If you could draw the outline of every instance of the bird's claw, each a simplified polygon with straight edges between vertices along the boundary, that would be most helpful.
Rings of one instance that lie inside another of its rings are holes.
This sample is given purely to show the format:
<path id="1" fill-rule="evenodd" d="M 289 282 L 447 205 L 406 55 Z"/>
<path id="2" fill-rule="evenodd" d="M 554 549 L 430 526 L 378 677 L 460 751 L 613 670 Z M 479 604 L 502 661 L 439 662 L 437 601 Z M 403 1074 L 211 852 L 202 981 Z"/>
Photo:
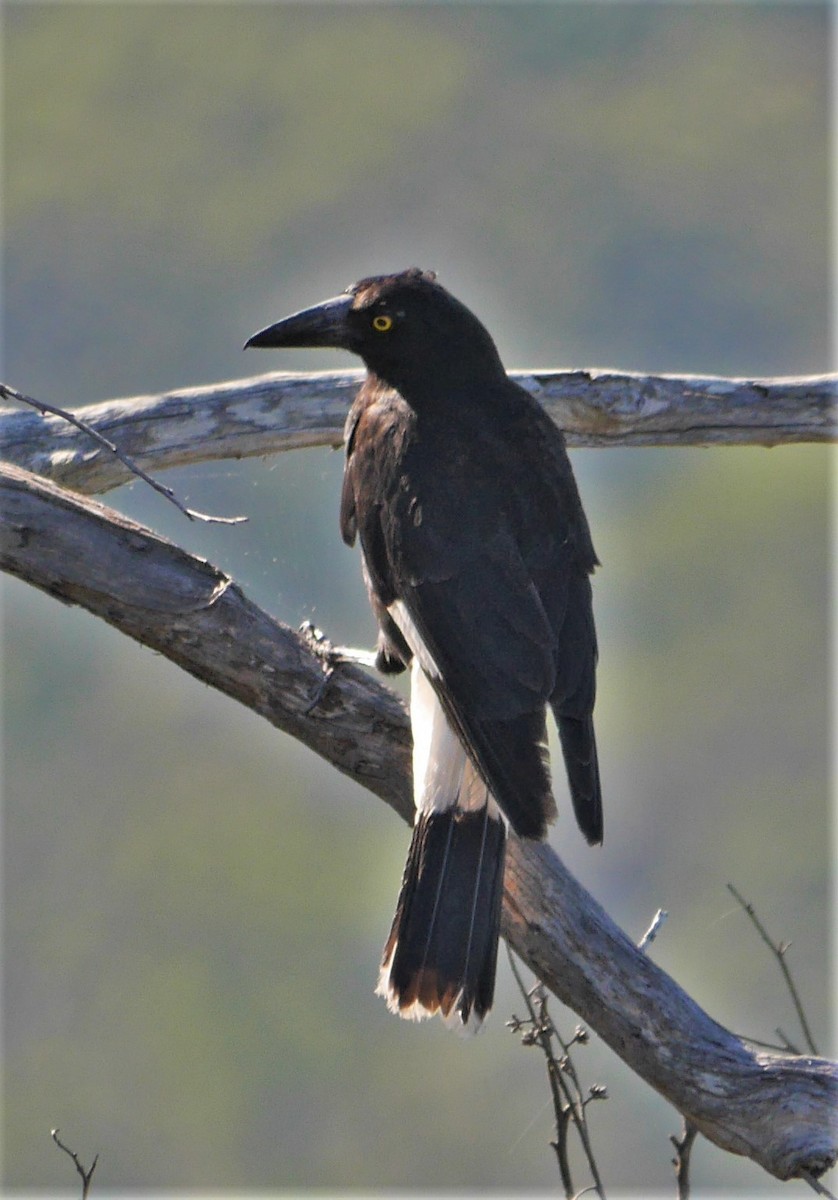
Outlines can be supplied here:
<path id="1" fill-rule="evenodd" d="M 310 621 L 306 619 L 299 627 L 298 631 L 311 653 L 320 661 L 323 675 L 308 706 L 304 711 L 304 715 L 309 715 L 322 700 L 335 669 L 339 665 L 353 664 L 370 668 L 375 666 L 375 652 L 342 646 L 334 646 L 324 633 Z"/>
<path id="2" fill-rule="evenodd" d="M 303 716 L 308 716 L 321 702 L 324 696 L 336 664 L 339 660 L 332 644 L 323 632 L 310 621 L 306 620 L 301 623 L 298 631 L 312 654 L 320 661 L 322 676 L 310 701 L 303 711 Z"/>

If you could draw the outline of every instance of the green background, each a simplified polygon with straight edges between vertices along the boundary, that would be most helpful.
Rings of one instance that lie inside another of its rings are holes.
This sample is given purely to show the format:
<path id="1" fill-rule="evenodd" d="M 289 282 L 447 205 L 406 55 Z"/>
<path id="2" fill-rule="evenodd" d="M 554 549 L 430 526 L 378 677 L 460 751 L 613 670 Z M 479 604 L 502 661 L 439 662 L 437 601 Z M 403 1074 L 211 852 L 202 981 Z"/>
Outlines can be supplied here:
<path id="1" fill-rule="evenodd" d="M 372 272 L 429 266 L 490 325 L 508 367 L 589 366 L 755 376 L 829 370 L 829 9 L 819 5 L 449 4 L 10 4 L 3 11 L 5 131 L 5 380 L 51 403 L 75 404 L 277 369 L 350 365 L 342 355 L 240 355 L 247 334 Z M 54 1125 L 85 1160 L 101 1152 L 94 1189 L 558 1189 L 543 1063 L 503 1026 L 521 1006 L 502 956 L 496 1009 L 483 1035 L 465 1044 L 435 1023 L 413 1028 L 393 1019 L 372 992 L 409 833 L 381 804 L 264 723 L 91 618 L 10 581 L 5 595 L 4 1024 L 3 1184 L 7 1190 L 75 1188 L 75 1176 L 48 1139 Z M 606 846 L 592 852 L 576 832 L 557 776 L 561 818 L 551 838 L 571 867 L 631 935 L 639 938 L 658 906 L 671 913 L 652 953 L 717 1020 L 763 1040 L 800 1036 L 776 966 L 724 887 L 734 881 L 788 952 L 822 1050 L 829 1050 L 829 451 L 811 448 L 577 451 L 573 457 L 602 565 L 595 582 L 601 655 L 598 727 L 606 801 Z M 259 461 L 213 464 L 165 476 L 198 509 L 251 516 L 236 530 L 192 526 L 140 484 L 112 493 L 108 501 L 229 570 L 254 598 L 290 625 L 311 617 L 337 642 L 371 645 L 374 635 L 356 560 L 336 532 L 341 455 L 311 450 Z M 589 1110 L 600 1168 L 610 1189 L 673 1192 L 670 1137 L 680 1118 L 594 1040 L 574 1055 L 583 1080 L 606 1084 L 611 1099 Z M 696 1186 L 797 1196 L 750 1165 L 700 1142 L 693 1155 Z M 577 1017 L 553 1004 L 566 1036 Z"/>

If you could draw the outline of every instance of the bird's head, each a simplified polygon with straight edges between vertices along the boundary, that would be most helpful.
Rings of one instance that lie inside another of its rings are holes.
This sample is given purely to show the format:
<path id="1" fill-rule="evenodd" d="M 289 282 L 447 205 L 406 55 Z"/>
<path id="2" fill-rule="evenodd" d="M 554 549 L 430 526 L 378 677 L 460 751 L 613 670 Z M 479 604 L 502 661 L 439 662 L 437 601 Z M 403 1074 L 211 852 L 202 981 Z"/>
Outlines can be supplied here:
<path id="1" fill-rule="evenodd" d="M 433 273 L 413 268 L 400 273 L 366 278 L 348 288 L 344 293 L 283 319 L 250 337 L 244 347 L 289 348 L 336 347 L 358 354 L 372 372 L 404 393 L 421 380 L 432 379 L 439 385 L 457 379 L 478 381 L 504 373 L 491 336 L 472 312 L 442 287 Z"/>

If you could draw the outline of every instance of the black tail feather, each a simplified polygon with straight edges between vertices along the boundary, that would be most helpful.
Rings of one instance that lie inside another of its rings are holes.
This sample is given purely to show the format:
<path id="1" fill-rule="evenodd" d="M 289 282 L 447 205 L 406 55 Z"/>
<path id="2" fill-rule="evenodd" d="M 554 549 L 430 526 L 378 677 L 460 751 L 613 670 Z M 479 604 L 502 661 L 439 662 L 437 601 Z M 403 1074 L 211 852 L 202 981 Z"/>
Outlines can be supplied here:
<path id="1" fill-rule="evenodd" d="M 387 998 L 389 1008 L 405 1017 L 417 1019 L 438 1013 L 467 1031 L 478 1026 L 492 1005 L 503 888 L 505 832 L 503 821 L 486 807 L 476 811 L 451 810 L 419 814 L 415 825 L 394 921 L 384 951 L 378 992 Z"/>
<path id="2" fill-rule="evenodd" d="M 593 845 L 601 843 L 603 839 L 603 810 L 597 753 L 592 718 L 588 716 L 580 719 L 566 716 L 558 716 L 557 724 L 576 820 L 587 841 Z"/>

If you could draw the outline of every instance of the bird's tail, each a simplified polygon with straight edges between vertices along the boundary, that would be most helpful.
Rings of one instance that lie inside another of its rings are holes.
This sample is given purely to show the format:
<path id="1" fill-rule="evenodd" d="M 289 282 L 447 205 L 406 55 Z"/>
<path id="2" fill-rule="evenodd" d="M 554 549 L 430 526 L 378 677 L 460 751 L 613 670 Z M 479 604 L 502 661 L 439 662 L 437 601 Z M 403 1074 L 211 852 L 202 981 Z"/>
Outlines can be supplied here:
<path id="1" fill-rule="evenodd" d="M 603 841 L 603 813 L 601 788 L 596 745 L 592 719 L 589 715 L 579 719 L 558 714 L 557 719 L 558 730 L 567 773 L 573 807 L 578 825 L 589 844 L 598 845 Z"/>
<path id="2" fill-rule="evenodd" d="M 476 1031 L 491 1006 L 493 997 L 503 886 L 506 828 L 495 805 L 487 796 L 487 802 L 477 810 L 458 808 L 418 813 L 393 924 L 385 946 L 377 993 L 385 997 L 390 1010 L 405 1018 L 417 1020 L 439 1013 L 449 1025 L 465 1033 Z"/>

